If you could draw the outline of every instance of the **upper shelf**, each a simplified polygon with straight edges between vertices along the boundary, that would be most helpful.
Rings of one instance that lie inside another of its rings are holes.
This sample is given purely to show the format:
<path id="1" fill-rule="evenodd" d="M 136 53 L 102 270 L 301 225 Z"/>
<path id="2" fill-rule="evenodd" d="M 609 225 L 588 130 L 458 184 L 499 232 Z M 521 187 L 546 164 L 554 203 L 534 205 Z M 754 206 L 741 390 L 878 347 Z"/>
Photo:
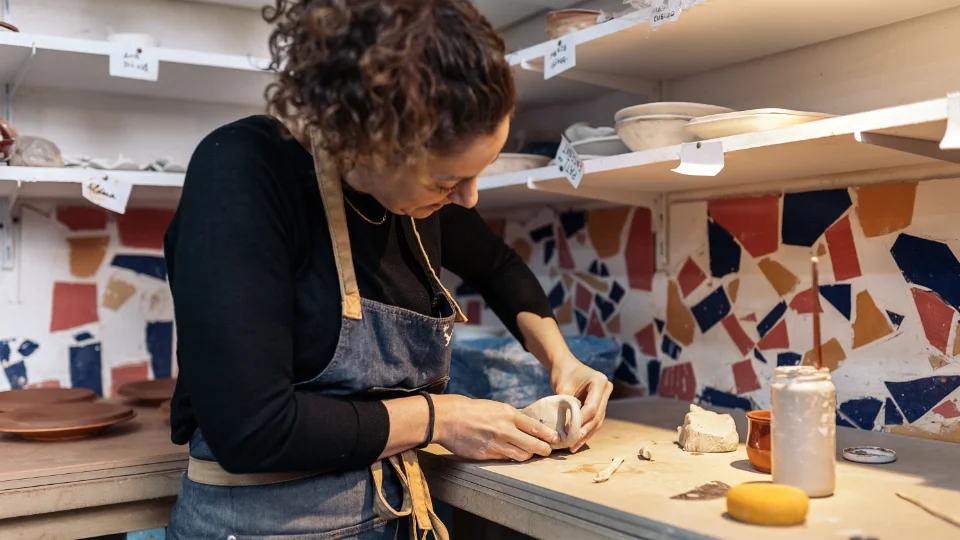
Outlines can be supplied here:
<path id="1" fill-rule="evenodd" d="M 93 178 L 107 176 L 125 180 L 134 186 L 131 195 L 131 200 L 137 202 L 154 201 L 152 202 L 175 203 L 179 200 L 185 174 L 169 173 L 71 168 L 52 168 L 30 167 L 0 166 L 0 197 L 52 199 L 69 199 L 81 197 L 81 182 Z"/>
<path id="2" fill-rule="evenodd" d="M 264 103 L 263 91 L 273 79 L 273 73 L 264 70 L 270 62 L 266 59 L 246 56 L 209 53 L 159 47 L 153 49 L 159 60 L 158 81 L 152 82 L 109 76 L 109 57 L 117 44 L 102 41 L 2 32 L 0 38 L 0 82 L 24 86 L 49 87 L 161 98 L 244 105 L 261 107 Z"/>
<path id="3" fill-rule="evenodd" d="M 683 10 L 676 21 L 668 21 L 655 28 L 650 27 L 651 10 L 636 12 L 572 34 L 567 38 L 576 42 L 576 67 L 550 80 L 542 80 L 542 57 L 550 51 L 550 43 L 546 42 L 509 54 L 508 59 L 521 71 L 535 70 L 520 77 L 520 94 L 525 103 L 574 101 L 582 98 L 585 82 L 629 92 L 646 94 L 652 81 L 669 80 L 767 56 L 864 31 L 959 6 L 960 0 L 859 0 L 838 2 L 834 0 L 703 0 L 698 4 Z M 697 0 L 683 0 L 684 5 L 692 4 Z M 556 79 L 575 79 L 579 84 Z"/>
<path id="4" fill-rule="evenodd" d="M 960 151 L 941 152 L 937 146 L 947 130 L 948 98 L 934 100 L 833 118 L 785 128 L 720 138 L 724 154 L 724 168 L 715 176 L 691 176 L 672 172 L 680 163 L 681 146 L 677 145 L 587 161 L 579 189 L 574 189 L 556 166 L 482 178 L 480 182 L 483 197 L 489 192 L 507 189 L 566 194 L 626 204 L 654 193 L 680 193 L 721 188 L 742 187 L 744 191 L 756 191 L 758 184 L 772 184 L 776 182 L 818 179 L 836 185 L 858 181 L 918 180 L 925 170 L 917 165 L 945 166 L 937 169 L 956 175 L 960 170 Z M 906 139 L 875 137 L 869 142 L 871 134 L 900 136 Z"/>

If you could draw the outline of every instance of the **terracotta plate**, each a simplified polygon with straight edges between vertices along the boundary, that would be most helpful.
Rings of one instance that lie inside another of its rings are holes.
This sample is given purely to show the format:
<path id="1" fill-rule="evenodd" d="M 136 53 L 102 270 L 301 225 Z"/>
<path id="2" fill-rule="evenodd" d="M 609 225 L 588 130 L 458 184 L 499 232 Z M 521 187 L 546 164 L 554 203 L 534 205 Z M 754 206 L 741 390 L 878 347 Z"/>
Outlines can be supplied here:
<path id="1" fill-rule="evenodd" d="M 160 379 L 134 382 L 125 384 L 118 389 L 118 394 L 123 397 L 145 402 L 157 404 L 172 399 L 176 383 L 176 379 L 172 378 Z"/>
<path id="2" fill-rule="evenodd" d="M 38 406 L 14 411 L 0 415 L 0 432 L 13 433 L 27 439 L 42 440 L 66 440 L 82 438 L 94 435 L 109 426 L 130 420 L 136 416 L 135 411 L 127 406 L 103 402 L 94 402 L 90 403 L 63 403 Z"/>
<path id="3" fill-rule="evenodd" d="M 97 395 L 93 390 L 84 388 L 35 388 L 0 392 L 0 412 L 4 412 L 29 407 L 59 403 L 82 402 L 90 402 L 97 399 Z"/>

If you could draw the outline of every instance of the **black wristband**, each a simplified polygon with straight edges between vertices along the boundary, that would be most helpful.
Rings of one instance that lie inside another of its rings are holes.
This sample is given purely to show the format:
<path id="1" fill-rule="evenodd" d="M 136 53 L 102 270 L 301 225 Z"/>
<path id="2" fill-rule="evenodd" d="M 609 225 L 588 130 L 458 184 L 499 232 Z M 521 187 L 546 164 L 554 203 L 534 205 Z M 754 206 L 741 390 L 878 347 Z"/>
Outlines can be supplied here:
<path id="1" fill-rule="evenodd" d="M 426 399 L 428 406 L 428 423 L 426 439 L 422 444 L 417 447 L 419 450 L 425 448 L 431 444 L 434 436 L 435 418 L 435 413 L 434 404 L 431 396 L 427 391 L 422 391 L 417 393 Z"/>

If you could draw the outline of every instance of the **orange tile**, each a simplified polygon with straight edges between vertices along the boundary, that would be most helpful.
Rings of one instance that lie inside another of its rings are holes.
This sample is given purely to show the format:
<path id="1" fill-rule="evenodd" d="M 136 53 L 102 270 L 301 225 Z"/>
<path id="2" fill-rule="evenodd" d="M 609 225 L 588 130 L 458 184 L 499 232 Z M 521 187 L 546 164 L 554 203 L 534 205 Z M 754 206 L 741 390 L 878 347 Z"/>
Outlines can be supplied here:
<path id="1" fill-rule="evenodd" d="M 94 276 L 100 267 L 105 258 L 110 238 L 107 236 L 68 238 L 70 249 L 69 253 L 71 274 L 76 277 L 81 278 L 86 278 Z"/>
<path id="2" fill-rule="evenodd" d="M 888 317 L 879 309 L 868 291 L 861 291 L 856 298 L 856 318 L 853 323 L 853 348 L 855 349 L 878 340 L 893 333 Z"/>
<path id="3" fill-rule="evenodd" d="M 822 363 L 822 367 L 825 367 L 832 371 L 836 370 L 845 359 L 847 358 L 842 346 L 838 339 L 834 338 L 829 341 L 821 345 Z M 803 355 L 802 365 L 813 366 L 815 365 L 814 351 L 812 349 Z"/>
<path id="4" fill-rule="evenodd" d="M 598 258 L 606 258 L 620 254 L 620 245 L 623 229 L 630 214 L 630 207 L 621 208 L 600 209 L 589 211 L 587 219 L 587 231 Z"/>
<path id="5" fill-rule="evenodd" d="M 727 293 L 731 303 L 736 303 L 738 295 L 740 283 L 740 278 L 733 280 L 727 288 Z"/>
<path id="6" fill-rule="evenodd" d="M 917 187 L 917 183 L 890 183 L 872 186 L 857 187 L 857 210 L 861 227 L 865 237 L 878 237 L 898 231 L 910 226 L 912 220 Z"/>
<path id="7" fill-rule="evenodd" d="M 102 300 L 102 305 L 107 308 L 117 312 L 136 292 L 136 287 L 122 279 L 114 277 L 111 277 L 108 282 Z"/>
<path id="8" fill-rule="evenodd" d="M 667 311 L 666 329 L 672 338 L 684 346 L 689 346 L 692 342 L 694 337 L 696 322 L 689 308 L 683 302 L 678 285 L 674 281 L 670 281 L 668 288 Z"/>
<path id="9" fill-rule="evenodd" d="M 529 263 L 532 254 L 533 246 L 529 240 L 521 237 L 514 240 L 512 247 L 525 263 Z"/>
<path id="10" fill-rule="evenodd" d="M 782 297 L 791 292 L 799 283 L 799 279 L 791 272 L 778 262 L 769 258 L 765 258 L 758 262 L 759 268 L 779 295 Z"/>
<path id="11" fill-rule="evenodd" d="M 929 355 L 928 360 L 930 365 L 932 369 L 936 370 L 947 366 L 950 362 L 946 359 L 938 355 Z"/>
<path id="12" fill-rule="evenodd" d="M 556 315 L 558 324 L 562 325 L 571 324 L 573 321 L 573 313 L 572 304 L 570 298 L 567 298 L 563 305 L 556 311 Z"/>

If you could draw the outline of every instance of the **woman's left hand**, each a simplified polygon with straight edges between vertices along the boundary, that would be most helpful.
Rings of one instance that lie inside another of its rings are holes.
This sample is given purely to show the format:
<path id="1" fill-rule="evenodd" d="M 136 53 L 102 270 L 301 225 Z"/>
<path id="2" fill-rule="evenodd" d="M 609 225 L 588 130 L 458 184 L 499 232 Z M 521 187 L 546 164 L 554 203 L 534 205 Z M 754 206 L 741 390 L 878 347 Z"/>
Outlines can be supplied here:
<path id="1" fill-rule="evenodd" d="M 568 360 L 555 366 L 551 375 L 551 384 L 555 392 L 559 395 L 570 395 L 575 397 L 583 404 L 581 410 L 582 426 L 580 439 L 570 448 L 570 452 L 577 452 L 600 428 L 605 418 L 607 405 L 613 386 L 603 374 L 585 365 L 571 355 Z"/>

